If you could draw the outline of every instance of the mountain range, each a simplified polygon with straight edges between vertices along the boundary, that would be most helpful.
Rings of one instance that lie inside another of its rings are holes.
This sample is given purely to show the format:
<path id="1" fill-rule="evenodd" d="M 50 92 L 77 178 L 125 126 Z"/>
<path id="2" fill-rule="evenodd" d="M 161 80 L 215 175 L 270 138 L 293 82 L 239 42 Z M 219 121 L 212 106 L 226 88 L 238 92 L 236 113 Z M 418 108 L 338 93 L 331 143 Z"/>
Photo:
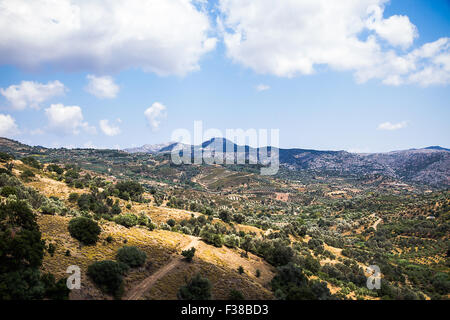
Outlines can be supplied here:
<path id="1" fill-rule="evenodd" d="M 345 151 L 324 151 L 294 148 L 290 149 L 278 148 L 280 166 L 286 169 L 294 171 L 300 171 L 304 170 L 321 174 L 325 173 L 330 174 L 361 176 L 378 174 L 411 183 L 422 184 L 447 189 L 450 185 L 450 150 L 436 145 L 424 148 L 403 150 L 381 153 L 352 153 Z M 221 138 L 213 138 L 197 146 L 173 142 L 155 145 L 145 145 L 141 147 L 124 149 L 128 153 L 168 154 L 174 150 L 183 150 L 200 151 L 213 157 L 217 151 L 223 153 L 224 157 L 236 159 L 238 151 L 245 150 L 245 157 L 247 161 L 250 159 L 261 163 L 259 155 L 260 148 L 254 148 L 247 146 L 239 146 L 229 140 Z M 268 147 L 269 151 L 277 148 Z M 257 159 L 253 158 L 256 153 Z"/>

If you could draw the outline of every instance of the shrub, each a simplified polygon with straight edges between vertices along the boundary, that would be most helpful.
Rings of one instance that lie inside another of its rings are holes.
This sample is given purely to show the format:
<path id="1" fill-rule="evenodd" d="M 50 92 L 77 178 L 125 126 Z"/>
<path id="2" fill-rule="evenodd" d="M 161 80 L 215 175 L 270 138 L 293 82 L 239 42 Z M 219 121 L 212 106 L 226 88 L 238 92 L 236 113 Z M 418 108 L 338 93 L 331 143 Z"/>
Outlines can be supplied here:
<path id="1" fill-rule="evenodd" d="M 128 228 L 132 227 L 138 224 L 138 218 L 136 215 L 130 213 L 126 214 L 117 216 L 114 218 L 114 222 L 115 222 Z"/>
<path id="2" fill-rule="evenodd" d="M 232 248 L 234 248 L 239 247 L 240 243 L 240 241 L 239 237 L 233 234 L 231 235 L 226 235 L 224 238 L 224 242 L 225 246 Z"/>
<path id="3" fill-rule="evenodd" d="M 79 198 L 79 194 L 77 193 L 70 193 L 68 200 L 73 203 L 77 202 Z"/>
<path id="4" fill-rule="evenodd" d="M 258 269 L 257 269 L 255 274 L 258 279 L 261 275 L 261 271 Z"/>
<path id="5" fill-rule="evenodd" d="M 242 292 L 238 291 L 240 290 L 232 289 L 229 294 L 229 300 L 244 300 L 244 296 L 243 296 Z"/>
<path id="6" fill-rule="evenodd" d="M 11 186 L 3 186 L 5 187 L 1 188 L 0 195 L 6 197 L 8 197 L 10 195 L 17 195 L 17 189 L 15 187 Z"/>
<path id="7" fill-rule="evenodd" d="M 35 175 L 30 169 L 26 169 L 21 173 L 20 177 L 24 180 L 27 181 L 31 179 L 29 178 L 35 177 Z"/>
<path id="8" fill-rule="evenodd" d="M 23 158 L 21 160 L 23 163 L 28 165 L 37 169 L 40 169 L 41 167 L 41 165 L 38 160 L 31 156 Z"/>
<path id="9" fill-rule="evenodd" d="M 51 242 L 48 246 L 48 249 L 47 250 L 51 257 L 53 257 L 54 254 L 56 250 L 56 246 L 52 243 Z"/>
<path id="10" fill-rule="evenodd" d="M 173 219 L 169 219 L 169 221 L 168 219 L 166 223 L 171 227 L 174 227 L 176 225 L 176 221 Z"/>
<path id="11" fill-rule="evenodd" d="M 94 244 L 97 242 L 99 234 L 102 232 L 97 222 L 85 217 L 79 217 L 72 219 L 69 223 L 68 229 L 71 236 L 83 243 L 87 245 Z"/>
<path id="12" fill-rule="evenodd" d="M 118 261 L 127 265 L 131 268 L 139 267 L 143 265 L 144 265 L 145 261 L 146 261 L 147 257 L 146 253 L 134 246 L 125 246 L 120 249 L 119 249 L 117 253 L 116 258 Z"/>
<path id="13" fill-rule="evenodd" d="M 244 268 L 241 266 L 239 266 L 238 269 L 239 274 L 243 274 L 244 272 Z"/>
<path id="14" fill-rule="evenodd" d="M 229 211 L 225 210 L 221 210 L 219 213 L 219 218 L 223 221 L 227 223 L 230 222 L 231 218 L 231 213 Z"/>
<path id="15" fill-rule="evenodd" d="M 196 249 L 197 248 L 193 247 L 192 248 L 182 251 L 182 253 L 181 253 L 185 258 L 188 262 L 191 262 L 195 254 Z"/>
<path id="16" fill-rule="evenodd" d="M 127 271 L 128 267 L 122 263 L 108 260 L 92 263 L 88 268 L 87 274 L 98 287 L 103 291 L 110 294 L 114 295 L 116 298 L 121 296 L 123 292 L 123 277 Z"/>
<path id="17" fill-rule="evenodd" d="M 15 158 L 11 155 L 7 153 L 1 152 L 0 153 L 0 162 L 6 162 L 13 159 Z"/>
<path id="18" fill-rule="evenodd" d="M 181 286 L 177 294 L 178 299 L 183 300 L 207 300 L 211 298 L 211 283 L 207 278 L 203 278 L 200 274 L 195 275 L 185 286 Z"/>

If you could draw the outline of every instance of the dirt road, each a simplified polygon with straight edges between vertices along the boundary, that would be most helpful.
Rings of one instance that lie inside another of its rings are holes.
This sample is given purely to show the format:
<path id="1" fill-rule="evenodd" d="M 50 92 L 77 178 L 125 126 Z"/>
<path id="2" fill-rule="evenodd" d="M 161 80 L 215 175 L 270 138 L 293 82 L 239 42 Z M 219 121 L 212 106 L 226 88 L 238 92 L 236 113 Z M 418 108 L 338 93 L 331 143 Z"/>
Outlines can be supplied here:
<path id="1" fill-rule="evenodd" d="M 169 272 L 182 263 L 183 257 L 176 253 L 169 262 L 169 263 L 164 266 L 151 275 L 129 290 L 123 300 L 137 300 L 141 298 L 143 294 L 149 290 L 157 281 L 163 277 Z M 199 238 L 194 238 L 188 245 L 180 250 L 185 250 L 197 246 L 199 242 Z"/>

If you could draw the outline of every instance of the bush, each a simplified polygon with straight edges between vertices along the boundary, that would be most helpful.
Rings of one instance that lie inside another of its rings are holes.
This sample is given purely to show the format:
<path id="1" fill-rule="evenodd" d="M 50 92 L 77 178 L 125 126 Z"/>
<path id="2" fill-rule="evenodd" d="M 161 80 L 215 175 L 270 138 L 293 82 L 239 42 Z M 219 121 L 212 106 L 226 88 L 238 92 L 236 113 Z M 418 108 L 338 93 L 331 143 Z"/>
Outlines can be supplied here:
<path id="1" fill-rule="evenodd" d="M 239 274 L 243 274 L 244 272 L 244 268 L 241 266 L 239 266 L 238 269 Z"/>
<path id="2" fill-rule="evenodd" d="M 35 174 L 29 169 L 25 169 L 21 174 L 20 176 L 23 180 L 28 181 L 30 178 L 35 177 Z"/>
<path id="3" fill-rule="evenodd" d="M 115 222 L 128 228 L 135 226 L 138 224 L 139 220 L 137 216 L 133 214 L 129 213 L 128 214 L 120 215 L 119 215 L 114 218 L 114 222 Z"/>
<path id="4" fill-rule="evenodd" d="M 244 300 L 244 296 L 243 296 L 242 292 L 238 291 L 239 290 L 232 289 L 230 292 L 229 296 L 229 300 Z"/>
<path id="5" fill-rule="evenodd" d="M 77 202 L 79 198 L 79 194 L 77 193 L 70 193 L 68 200 L 68 201 L 73 203 Z"/>
<path id="6" fill-rule="evenodd" d="M 41 165 L 38 160 L 37 160 L 33 157 L 29 156 L 29 157 L 22 158 L 21 160 L 23 163 L 28 165 L 34 168 L 39 169 L 41 168 Z"/>
<path id="7" fill-rule="evenodd" d="M 2 188 L 1 187 L 0 195 L 4 197 L 8 197 L 10 195 L 17 195 L 17 189 L 15 187 L 11 186 L 6 186 Z"/>
<path id="8" fill-rule="evenodd" d="M 69 223 L 68 229 L 71 236 L 83 243 L 87 245 L 94 244 L 97 242 L 99 234 L 102 232 L 97 222 L 85 217 L 79 217 L 72 219 Z"/>
<path id="9" fill-rule="evenodd" d="M 195 254 L 195 250 L 196 251 L 195 247 L 192 247 L 192 248 L 182 251 L 182 253 L 181 253 L 185 258 L 188 262 L 191 262 Z"/>
<path id="10" fill-rule="evenodd" d="M 116 298 L 121 296 L 123 292 L 123 277 L 129 268 L 123 263 L 107 260 L 92 263 L 88 268 L 87 274 L 98 287 L 103 291 L 107 293 L 115 296 Z"/>
<path id="11" fill-rule="evenodd" d="M 127 265 L 131 268 L 135 268 L 138 267 L 143 266 L 147 258 L 147 257 L 146 253 L 134 246 L 125 246 L 120 249 L 119 249 L 117 253 L 116 258 L 118 261 Z"/>
<path id="12" fill-rule="evenodd" d="M 0 162 L 6 162 L 13 159 L 15 158 L 11 155 L 7 153 L 1 152 L 0 153 Z"/>
<path id="13" fill-rule="evenodd" d="M 171 227 L 174 227 L 176 225 L 176 221 L 173 219 L 169 219 L 169 221 L 168 219 L 166 223 Z"/>
<path id="14" fill-rule="evenodd" d="M 180 288 L 177 294 L 178 299 L 183 300 L 207 300 L 211 298 L 211 285 L 210 281 L 206 278 L 200 277 L 202 275 L 198 274 L 192 278 L 186 285 Z"/>

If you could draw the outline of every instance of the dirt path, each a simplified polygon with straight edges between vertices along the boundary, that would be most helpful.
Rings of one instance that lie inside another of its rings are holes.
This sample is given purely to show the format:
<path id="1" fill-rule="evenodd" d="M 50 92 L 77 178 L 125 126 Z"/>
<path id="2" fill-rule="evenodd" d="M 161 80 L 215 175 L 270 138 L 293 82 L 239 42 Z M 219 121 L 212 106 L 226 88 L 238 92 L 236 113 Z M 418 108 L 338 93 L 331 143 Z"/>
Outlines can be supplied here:
<path id="1" fill-rule="evenodd" d="M 148 277 L 146 278 L 134 287 L 129 290 L 123 300 L 137 300 L 142 297 L 142 295 L 150 289 L 157 281 L 163 277 L 177 266 L 182 263 L 183 257 L 176 253 L 169 262 L 164 266 Z M 199 238 L 194 238 L 190 243 L 180 250 L 185 250 L 197 246 L 199 242 Z"/>
<path id="2" fill-rule="evenodd" d="M 372 229 L 373 227 L 376 231 L 377 229 L 378 224 L 382 222 L 383 220 L 381 218 L 377 218 L 379 219 L 375 222 L 374 223 L 372 226 Z M 378 217 L 374 214 L 373 215 L 374 217 Z"/>

